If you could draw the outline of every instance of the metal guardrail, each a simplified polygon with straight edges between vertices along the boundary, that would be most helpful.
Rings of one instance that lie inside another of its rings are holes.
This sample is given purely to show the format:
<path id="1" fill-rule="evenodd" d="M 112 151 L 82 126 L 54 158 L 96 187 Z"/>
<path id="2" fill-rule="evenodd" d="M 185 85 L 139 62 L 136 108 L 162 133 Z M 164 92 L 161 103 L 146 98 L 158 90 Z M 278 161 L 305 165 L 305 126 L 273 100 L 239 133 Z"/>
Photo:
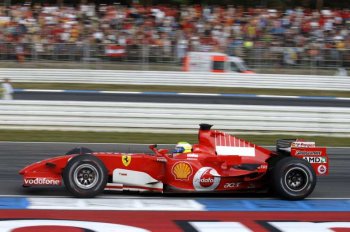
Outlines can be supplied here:
<path id="1" fill-rule="evenodd" d="M 156 85 L 175 86 L 201 86 L 224 87 L 257 88 L 282 89 L 298 89 L 319 90 L 348 91 L 350 88 L 350 77 L 338 76 L 320 76 L 294 75 L 244 74 L 227 73 L 223 74 L 183 72 L 140 71 L 123 71 L 101 70 L 65 69 L 0 69 L 0 78 L 9 78 L 15 82 L 34 82 L 57 83 L 80 83 L 103 84 L 140 85 L 148 85 L 152 86 Z"/>
<path id="2" fill-rule="evenodd" d="M 350 137 L 350 109 L 346 108 L 326 107 L 304 107 L 235 105 L 176 104 L 158 103 L 103 102 L 51 101 L 33 101 L 16 100 L 12 101 L 1 101 L 0 108 L 0 129 L 56 130 L 73 131 L 108 131 L 186 133 L 196 133 L 199 123 L 209 123 L 215 125 L 215 129 L 221 129 L 231 133 L 294 134 L 305 134 Z"/>

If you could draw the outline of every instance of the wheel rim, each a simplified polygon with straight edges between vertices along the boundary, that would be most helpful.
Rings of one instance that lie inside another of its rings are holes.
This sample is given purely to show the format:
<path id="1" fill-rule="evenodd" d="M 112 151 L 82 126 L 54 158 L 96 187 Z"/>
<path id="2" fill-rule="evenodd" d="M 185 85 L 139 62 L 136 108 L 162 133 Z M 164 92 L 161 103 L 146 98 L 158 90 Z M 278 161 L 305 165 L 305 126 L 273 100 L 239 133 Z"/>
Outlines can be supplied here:
<path id="1" fill-rule="evenodd" d="M 83 164 L 79 166 L 78 166 L 74 172 L 74 181 L 77 186 L 82 189 L 89 189 L 95 186 L 99 178 L 99 175 L 97 170 L 93 165 L 89 164 Z"/>
<path id="2" fill-rule="evenodd" d="M 307 186 L 309 181 L 309 178 L 307 172 L 303 169 L 298 167 L 294 167 L 294 168 L 288 170 L 286 174 L 284 179 L 285 185 L 290 191 L 297 192 L 304 190 Z"/>

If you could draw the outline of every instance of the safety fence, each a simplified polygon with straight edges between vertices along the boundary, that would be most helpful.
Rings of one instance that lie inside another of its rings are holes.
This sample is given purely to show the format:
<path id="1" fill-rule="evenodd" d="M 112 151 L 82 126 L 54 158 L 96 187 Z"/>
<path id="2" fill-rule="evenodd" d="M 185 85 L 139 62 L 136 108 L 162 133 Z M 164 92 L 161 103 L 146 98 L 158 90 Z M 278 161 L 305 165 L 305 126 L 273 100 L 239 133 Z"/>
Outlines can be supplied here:
<path id="1" fill-rule="evenodd" d="M 0 60 L 6 61 L 7 60 L 32 61 L 59 61 L 82 62 L 139 62 L 144 63 L 148 62 L 153 63 L 175 63 L 179 61 L 174 47 L 166 47 L 141 45 L 126 45 L 124 46 L 112 44 L 100 44 L 78 43 L 47 43 L 49 44 L 41 43 L 0 43 Z"/>
<path id="2" fill-rule="evenodd" d="M 60 61 L 81 62 L 102 63 L 135 62 L 143 64 L 170 64 L 176 66 L 181 65 L 181 60 L 186 53 L 190 51 L 218 51 L 243 58 L 251 68 L 291 67 L 298 68 L 309 68 L 313 69 L 324 68 L 350 67 L 350 49 L 323 48 L 291 47 L 273 46 L 269 45 L 246 48 L 242 46 L 228 46 L 219 50 L 216 49 L 212 46 L 200 46 L 197 48 L 190 48 L 181 44 L 175 45 L 138 44 L 130 45 L 124 45 L 80 42 L 78 43 L 0 43 L 0 61 L 6 61 L 17 60 L 22 62 L 29 61 L 44 61 L 48 62 L 53 61 Z"/>
<path id="3" fill-rule="evenodd" d="M 101 131 L 154 132 L 177 133 L 196 133 L 199 123 L 215 124 L 215 129 L 221 129 L 233 133 L 305 134 L 350 137 L 350 108 L 324 107 L 259 106 L 249 105 L 180 104 L 153 103 L 109 102 L 42 101 L 33 101 L 15 100 L 13 101 L 1 101 L 0 108 L 0 129 L 54 130 L 73 131 Z"/>
<path id="4" fill-rule="evenodd" d="M 252 88 L 287 89 L 324 90 L 341 91 L 348 91 L 350 88 L 350 78 L 345 76 L 323 76 L 301 75 L 283 75 L 261 74 L 218 74 L 199 72 L 172 72 L 150 71 L 124 71 L 102 70 L 66 69 L 0 69 L 0 79 L 9 78 L 14 82 L 33 82 L 56 83 L 79 83 L 102 84 L 137 85 L 144 85 L 153 86 L 157 85 L 166 86 L 192 86 L 225 87 Z M 153 89 L 150 86 L 150 91 Z"/>

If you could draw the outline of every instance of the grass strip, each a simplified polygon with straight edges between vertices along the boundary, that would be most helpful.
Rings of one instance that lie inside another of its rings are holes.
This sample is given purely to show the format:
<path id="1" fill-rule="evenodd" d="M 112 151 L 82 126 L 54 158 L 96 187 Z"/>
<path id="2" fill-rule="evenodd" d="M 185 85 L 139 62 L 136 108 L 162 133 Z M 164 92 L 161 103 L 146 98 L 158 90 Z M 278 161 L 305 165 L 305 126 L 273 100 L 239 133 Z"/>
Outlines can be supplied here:
<path id="1" fill-rule="evenodd" d="M 171 92 L 181 92 L 204 93 L 213 93 L 250 94 L 263 95 L 304 96 L 323 96 L 346 97 L 350 97 L 350 91 L 333 91 L 311 90 L 283 89 L 266 89 L 244 88 L 220 87 L 210 87 L 200 86 L 196 87 L 188 86 L 162 86 L 126 85 L 97 84 L 89 84 L 67 83 L 13 83 L 13 88 L 26 89 L 51 89 L 74 90 L 95 90 L 118 91 L 131 91 L 144 92 L 148 91 Z"/>
<path id="2" fill-rule="evenodd" d="M 68 131 L 49 131 L 43 130 L 39 131 L 21 130 L 0 130 L 0 141 L 12 141 L 35 142 L 63 142 L 92 143 L 130 143 L 153 144 L 174 144 L 180 141 L 186 141 L 192 143 L 197 143 L 197 134 L 177 134 L 155 133 L 135 133 L 113 132 L 90 132 Z M 274 145 L 277 139 L 286 138 L 302 138 L 309 141 L 315 141 L 320 146 L 330 146 L 334 147 L 339 146 L 349 146 L 349 138 L 313 136 L 293 136 L 280 134 L 276 135 L 254 135 L 242 134 L 244 135 L 236 135 L 241 138 L 252 142 L 259 145 Z"/>

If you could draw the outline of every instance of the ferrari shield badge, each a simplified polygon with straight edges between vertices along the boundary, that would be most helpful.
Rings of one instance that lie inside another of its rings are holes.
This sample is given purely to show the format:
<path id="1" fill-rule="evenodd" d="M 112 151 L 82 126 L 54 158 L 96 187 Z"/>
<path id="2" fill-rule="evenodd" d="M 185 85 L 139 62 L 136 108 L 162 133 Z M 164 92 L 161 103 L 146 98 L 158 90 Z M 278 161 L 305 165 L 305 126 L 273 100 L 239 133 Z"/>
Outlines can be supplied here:
<path id="1" fill-rule="evenodd" d="M 123 166 L 128 166 L 131 162 L 131 155 L 122 155 L 122 163 L 125 165 Z"/>

